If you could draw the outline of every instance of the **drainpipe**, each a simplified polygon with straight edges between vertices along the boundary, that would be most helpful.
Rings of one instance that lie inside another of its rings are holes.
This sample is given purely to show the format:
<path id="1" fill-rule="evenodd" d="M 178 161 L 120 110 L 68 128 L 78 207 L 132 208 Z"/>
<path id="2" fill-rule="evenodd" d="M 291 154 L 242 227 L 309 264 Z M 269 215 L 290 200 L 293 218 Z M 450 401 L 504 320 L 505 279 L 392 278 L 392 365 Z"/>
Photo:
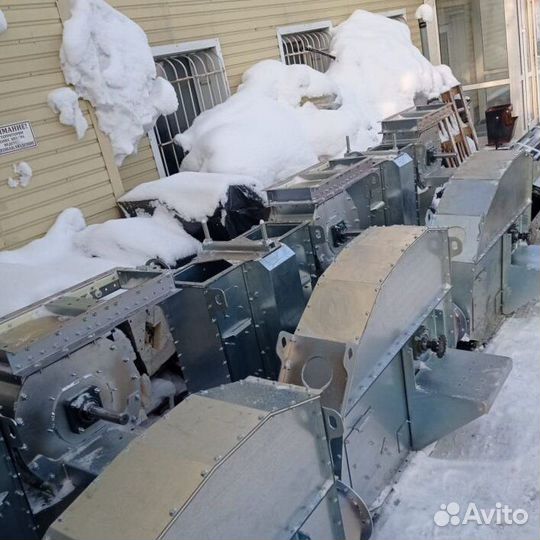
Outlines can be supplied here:
<path id="1" fill-rule="evenodd" d="M 422 19 L 418 19 L 418 21 L 420 32 L 422 54 L 427 58 L 425 59 L 430 60 L 430 55 L 428 39 L 427 22 Z"/>
<path id="2" fill-rule="evenodd" d="M 428 4 L 422 4 L 417 10 L 415 16 L 418 21 L 420 33 L 422 53 L 426 58 L 431 61 L 430 54 L 429 45 L 428 30 L 427 26 L 428 22 L 432 21 L 433 15 L 432 7 Z"/>

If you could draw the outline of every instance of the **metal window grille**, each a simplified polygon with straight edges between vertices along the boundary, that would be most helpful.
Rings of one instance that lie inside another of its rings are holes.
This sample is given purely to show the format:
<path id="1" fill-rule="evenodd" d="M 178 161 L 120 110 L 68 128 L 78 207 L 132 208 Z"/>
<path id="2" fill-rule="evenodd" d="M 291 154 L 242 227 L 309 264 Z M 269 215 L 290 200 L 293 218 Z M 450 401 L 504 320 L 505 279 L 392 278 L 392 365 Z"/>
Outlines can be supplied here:
<path id="1" fill-rule="evenodd" d="M 326 72 L 329 67 L 332 57 L 330 54 L 330 45 L 331 39 L 329 31 L 325 29 L 286 34 L 281 36 L 284 60 L 287 65 L 304 64 L 309 66 L 321 72 Z"/>
<path id="2" fill-rule="evenodd" d="M 155 142 L 161 158 L 164 172 L 167 176 L 178 172 L 185 153 L 181 147 L 173 143 L 174 136 L 188 129 L 199 114 L 225 101 L 231 95 L 223 63 L 215 49 L 211 48 L 156 58 L 157 74 L 168 80 L 174 86 L 179 102 L 179 106 L 176 112 L 170 115 L 159 117 L 154 128 Z"/>
<path id="3" fill-rule="evenodd" d="M 399 22 L 401 22 L 405 24 L 407 24 L 407 20 L 405 15 L 403 14 L 399 14 L 391 16 L 388 17 Z"/>
<path id="4" fill-rule="evenodd" d="M 377 11 L 378 14 L 405 24 L 407 24 L 407 17 L 405 8 L 396 9 L 387 11 Z"/>

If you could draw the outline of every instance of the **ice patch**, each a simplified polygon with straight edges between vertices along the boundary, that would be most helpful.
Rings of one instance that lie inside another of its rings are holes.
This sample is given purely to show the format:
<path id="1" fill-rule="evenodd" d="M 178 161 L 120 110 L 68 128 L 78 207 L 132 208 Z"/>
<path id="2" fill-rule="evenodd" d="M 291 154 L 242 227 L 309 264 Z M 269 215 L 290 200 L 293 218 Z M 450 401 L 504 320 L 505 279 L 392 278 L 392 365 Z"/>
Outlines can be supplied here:
<path id="1" fill-rule="evenodd" d="M 144 31 L 135 23 L 102 0 L 71 0 L 71 18 L 64 24 L 63 41 L 60 53 L 61 63 L 66 82 L 73 85 L 79 97 L 89 100 L 95 109 L 100 129 L 110 137 L 117 165 L 121 164 L 126 156 L 136 153 L 139 140 L 152 128 L 160 115 L 173 113 L 179 105 L 174 88 L 168 81 L 156 76 L 155 63 Z"/>
<path id="2" fill-rule="evenodd" d="M 88 123 L 81 110 L 79 104 L 79 95 L 70 88 L 64 87 L 51 91 L 48 95 L 48 105 L 54 113 L 58 113 L 60 122 L 65 125 L 74 127 L 76 131 L 78 140 L 83 138 L 88 127 Z"/>

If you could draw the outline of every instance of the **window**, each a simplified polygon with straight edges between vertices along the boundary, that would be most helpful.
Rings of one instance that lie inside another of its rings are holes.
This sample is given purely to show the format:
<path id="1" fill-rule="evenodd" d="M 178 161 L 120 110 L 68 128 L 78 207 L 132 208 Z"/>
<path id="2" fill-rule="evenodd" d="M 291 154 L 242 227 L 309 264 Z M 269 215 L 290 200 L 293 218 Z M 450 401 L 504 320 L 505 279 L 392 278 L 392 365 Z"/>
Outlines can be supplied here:
<path id="1" fill-rule="evenodd" d="M 226 100 L 231 95 L 218 40 L 209 40 L 183 44 L 153 48 L 158 75 L 168 80 L 175 89 L 179 103 L 177 111 L 171 115 L 159 117 L 153 131 L 150 135 L 150 140 L 160 177 L 177 173 L 185 154 L 181 147 L 173 143 L 174 136 L 188 129 L 199 114 Z"/>
<path id="2" fill-rule="evenodd" d="M 378 14 L 383 15 L 394 20 L 407 24 L 406 9 L 404 8 L 400 8 L 402 9 L 389 10 L 391 11 L 378 12 Z"/>
<path id="3" fill-rule="evenodd" d="M 321 72 L 326 72 L 333 57 L 330 53 L 330 47 L 331 37 L 330 35 L 331 21 L 324 21 L 316 23 L 278 28 L 278 38 L 282 61 L 288 65 L 301 64 L 307 65 Z"/>

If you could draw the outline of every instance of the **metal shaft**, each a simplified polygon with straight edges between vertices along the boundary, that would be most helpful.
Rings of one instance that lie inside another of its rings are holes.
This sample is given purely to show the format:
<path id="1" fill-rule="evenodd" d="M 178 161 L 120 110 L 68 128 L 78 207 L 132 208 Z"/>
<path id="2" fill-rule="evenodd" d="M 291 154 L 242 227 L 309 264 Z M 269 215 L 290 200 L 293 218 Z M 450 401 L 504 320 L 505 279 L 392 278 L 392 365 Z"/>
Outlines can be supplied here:
<path id="1" fill-rule="evenodd" d="M 129 414 L 125 413 L 119 413 L 105 409 L 104 408 L 94 404 L 89 404 L 84 407 L 84 410 L 87 415 L 95 417 L 105 421 L 121 425 L 126 425 L 129 421 Z"/>

